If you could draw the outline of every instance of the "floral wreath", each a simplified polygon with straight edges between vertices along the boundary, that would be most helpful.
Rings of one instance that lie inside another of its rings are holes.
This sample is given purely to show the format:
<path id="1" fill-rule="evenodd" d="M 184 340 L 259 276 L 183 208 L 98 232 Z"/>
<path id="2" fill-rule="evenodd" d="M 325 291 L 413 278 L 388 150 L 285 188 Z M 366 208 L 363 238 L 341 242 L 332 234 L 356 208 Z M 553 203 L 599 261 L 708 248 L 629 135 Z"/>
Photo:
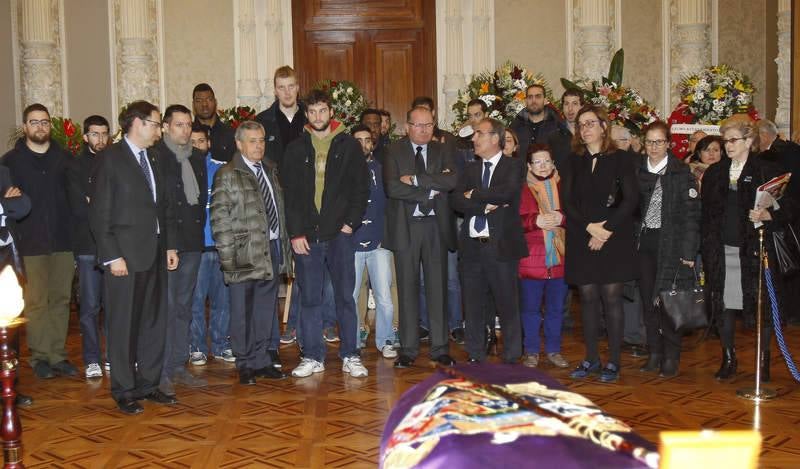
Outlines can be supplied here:
<path id="1" fill-rule="evenodd" d="M 55 116 L 50 118 L 51 126 L 51 133 L 50 138 L 55 141 L 65 150 L 69 151 L 74 156 L 81 152 L 83 143 L 81 125 L 69 118 Z M 25 137 L 22 127 L 14 127 L 9 135 L 8 146 L 12 149 L 18 140 Z"/>
<path id="2" fill-rule="evenodd" d="M 333 117 L 344 125 L 345 131 L 349 132 L 351 128 L 360 123 L 361 115 L 369 106 L 369 103 L 360 89 L 355 83 L 348 81 L 322 80 L 313 86 L 313 89 L 322 90 L 330 95 L 333 112 Z"/>
<path id="3" fill-rule="evenodd" d="M 256 111 L 252 107 L 246 106 L 238 106 L 227 109 L 217 110 L 218 119 L 222 122 L 228 125 L 235 130 L 242 122 L 250 120 L 255 120 L 256 116 Z"/>
<path id="4" fill-rule="evenodd" d="M 747 76 L 725 64 L 708 67 L 697 73 L 685 76 L 678 85 L 681 101 L 673 111 L 668 120 L 668 124 L 705 124 L 718 125 L 724 120 L 736 114 L 746 114 L 754 121 L 759 119 L 758 112 L 752 104 L 755 88 Z M 672 138 L 673 144 L 673 153 L 680 158 L 686 157 L 688 150 L 688 135 L 682 134 L 674 134 Z"/>
<path id="5" fill-rule="evenodd" d="M 527 88 L 534 84 L 543 86 L 545 90 L 545 96 L 548 101 L 553 102 L 553 97 L 546 79 L 540 74 L 535 74 L 509 61 L 493 72 L 484 72 L 474 76 L 465 89 L 458 92 L 458 100 L 453 104 L 452 109 L 455 115 L 453 129 L 458 130 L 468 121 L 467 104 L 474 99 L 480 99 L 488 106 L 488 117 L 501 121 L 504 125 L 508 126 L 520 111 L 525 108 L 525 100 Z"/>
<path id="6" fill-rule="evenodd" d="M 612 81 L 604 77 L 601 81 L 584 79 L 571 82 L 561 79 L 567 89 L 573 88 L 581 90 L 586 102 L 605 108 L 608 114 L 609 121 L 613 124 L 625 127 L 636 135 L 641 134 L 644 127 L 660 118 L 658 111 L 643 98 L 638 90 Z"/>

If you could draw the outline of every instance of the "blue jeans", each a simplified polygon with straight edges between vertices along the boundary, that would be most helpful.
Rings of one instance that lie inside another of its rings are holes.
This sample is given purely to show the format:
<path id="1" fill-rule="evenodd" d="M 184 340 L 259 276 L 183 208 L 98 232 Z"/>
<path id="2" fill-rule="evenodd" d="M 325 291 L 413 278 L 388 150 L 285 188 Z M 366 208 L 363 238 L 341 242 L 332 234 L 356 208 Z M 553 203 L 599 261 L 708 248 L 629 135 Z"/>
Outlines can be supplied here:
<path id="1" fill-rule="evenodd" d="M 82 339 L 82 349 L 84 364 L 100 363 L 99 315 L 100 309 L 103 303 L 102 293 L 103 289 L 103 273 L 96 264 L 96 257 L 92 255 L 75 255 L 79 277 L 80 322 L 80 328 Z M 108 335 L 108 321 L 104 320 L 103 333 L 106 343 Z M 109 313 L 105 311 L 106 317 Z"/>
<path id="2" fill-rule="evenodd" d="M 214 250 L 202 253 L 192 305 L 191 336 L 191 351 L 198 351 L 208 355 L 209 349 L 206 337 L 207 331 L 211 339 L 211 354 L 215 356 L 221 356 L 224 350 L 231 348 L 229 340 L 230 300 L 229 287 L 225 284 L 218 253 Z M 209 301 L 210 307 L 208 326 L 205 319 L 206 297 Z"/>
<path id="3" fill-rule="evenodd" d="M 545 353 L 556 353 L 561 351 L 561 329 L 563 318 L 563 305 L 568 287 L 563 278 L 553 278 L 544 280 L 520 279 L 520 309 L 524 334 L 523 345 L 527 354 L 540 354 L 540 337 L 539 333 L 542 317 L 542 297 L 545 297 L 544 325 L 545 345 Z"/>
<path id="4" fill-rule="evenodd" d="M 286 328 L 287 331 L 295 330 L 299 346 L 302 348 L 302 333 L 299 327 L 297 318 L 301 313 L 302 309 L 301 288 L 296 278 L 292 286 L 291 299 L 291 303 Z M 325 279 L 323 303 L 324 304 L 323 313 L 323 328 L 336 327 L 335 303 L 332 285 L 329 274 Z M 270 350 L 274 349 L 270 343 Z"/>
<path id="5" fill-rule="evenodd" d="M 379 350 L 386 345 L 394 343 L 394 332 L 392 326 L 394 311 L 391 291 L 392 281 L 392 252 L 380 247 L 371 251 L 355 251 L 355 286 L 353 296 L 356 303 L 358 302 L 363 273 L 366 267 L 376 303 L 376 319 L 375 344 Z"/>
<path id="6" fill-rule="evenodd" d="M 309 242 L 309 255 L 295 255 L 297 278 L 301 291 L 302 310 L 299 315 L 299 328 L 302 332 L 302 345 L 304 356 L 320 362 L 324 362 L 326 348 L 322 338 L 325 288 L 326 277 L 330 277 L 333 288 L 339 332 L 341 342 L 339 356 L 343 358 L 357 356 L 357 320 L 356 307 L 353 295 L 355 280 L 354 246 L 351 235 L 340 233 L 330 241 Z"/>
<path id="7" fill-rule="evenodd" d="M 462 320 L 463 316 L 462 307 L 461 284 L 459 277 L 458 260 L 458 255 L 457 251 L 449 251 L 447 260 L 448 264 L 448 279 L 447 283 L 448 305 L 448 325 L 450 331 L 463 327 Z M 427 330 L 429 330 L 429 324 L 427 306 L 425 299 L 424 277 L 421 269 L 420 274 L 420 325 Z"/>

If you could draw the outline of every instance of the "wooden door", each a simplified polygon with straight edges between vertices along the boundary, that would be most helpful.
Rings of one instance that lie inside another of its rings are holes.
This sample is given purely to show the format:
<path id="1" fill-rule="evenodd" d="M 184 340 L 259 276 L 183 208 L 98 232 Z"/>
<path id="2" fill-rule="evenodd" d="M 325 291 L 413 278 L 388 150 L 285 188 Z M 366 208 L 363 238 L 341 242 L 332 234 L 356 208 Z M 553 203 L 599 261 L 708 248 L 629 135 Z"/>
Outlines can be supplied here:
<path id="1" fill-rule="evenodd" d="M 390 110 L 394 122 L 402 123 L 414 97 L 424 95 L 436 98 L 435 2 L 422 0 L 300 0 L 293 3 L 294 62 L 303 92 L 307 92 L 313 84 L 324 79 L 351 80 L 360 87 L 374 107 Z"/>

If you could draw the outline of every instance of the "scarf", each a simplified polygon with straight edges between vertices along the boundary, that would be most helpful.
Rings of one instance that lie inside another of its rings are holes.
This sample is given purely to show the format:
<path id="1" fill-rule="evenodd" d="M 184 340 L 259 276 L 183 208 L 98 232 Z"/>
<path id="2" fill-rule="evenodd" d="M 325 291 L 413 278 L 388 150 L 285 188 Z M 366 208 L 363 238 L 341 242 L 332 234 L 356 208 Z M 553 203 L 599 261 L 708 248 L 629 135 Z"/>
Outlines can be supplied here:
<path id="1" fill-rule="evenodd" d="M 186 145 L 177 145 L 170 139 L 168 135 L 164 135 L 163 140 L 165 144 L 175 155 L 178 162 L 181 166 L 181 174 L 183 189 L 188 205 L 197 205 L 199 200 L 199 187 L 189 159 L 192 153 L 192 146 L 188 144 Z"/>
<path id="2" fill-rule="evenodd" d="M 555 169 L 550 176 L 543 178 L 528 173 L 527 180 L 528 187 L 537 203 L 540 214 L 547 214 L 561 210 L 560 197 L 558 191 L 558 185 L 560 177 Z M 565 239 L 565 230 L 559 226 L 554 229 L 549 231 L 543 231 L 545 247 L 545 264 L 547 268 L 552 268 L 553 266 L 561 264 L 564 255 Z"/>

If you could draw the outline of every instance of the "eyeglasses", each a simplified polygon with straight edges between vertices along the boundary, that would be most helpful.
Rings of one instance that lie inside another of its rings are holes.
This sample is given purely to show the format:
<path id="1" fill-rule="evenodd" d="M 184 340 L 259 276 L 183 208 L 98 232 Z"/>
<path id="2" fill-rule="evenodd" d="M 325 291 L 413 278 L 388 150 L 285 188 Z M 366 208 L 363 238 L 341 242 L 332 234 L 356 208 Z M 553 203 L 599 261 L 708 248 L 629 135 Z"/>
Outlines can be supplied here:
<path id="1" fill-rule="evenodd" d="M 482 136 L 492 134 L 496 134 L 496 132 L 492 131 L 486 131 L 476 130 L 475 132 L 478 136 Z"/>
<path id="2" fill-rule="evenodd" d="M 41 120 L 29 120 L 28 123 L 31 127 L 41 127 L 46 128 L 51 126 L 51 121 L 48 119 L 43 119 Z"/>
<path id="3" fill-rule="evenodd" d="M 152 124 L 155 127 L 160 127 L 162 124 L 162 122 L 149 119 L 143 119 L 144 122 Z"/>
<path id="4" fill-rule="evenodd" d="M 598 120 L 587 120 L 583 122 L 579 122 L 577 125 L 579 129 L 591 129 L 595 127 L 600 121 Z"/>
<path id="5" fill-rule="evenodd" d="M 431 123 L 416 123 L 408 122 L 409 125 L 414 128 L 418 130 L 428 130 L 433 128 L 435 124 Z"/>
<path id="6" fill-rule="evenodd" d="M 739 141 L 746 140 L 746 138 L 744 137 L 733 137 L 735 138 L 724 139 L 723 142 L 725 144 L 734 144 Z"/>
<path id="7" fill-rule="evenodd" d="M 621 138 L 617 139 L 613 139 L 615 143 L 626 143 L 630 141 L 628 138 Z"/>
<path id="8" fill-rule="evenodd" d="M 107 132 L 103 132 L 103 133 L 91 131 L 92 132 L 87 132 L 86 135 L 91 138 L 101 138 L 105 139 L 108 138 L 109 134 Z"/>
<path id="9" fill-rule="evenodd" d="M 660 140 L 645 140 L 644 142 L 645 146 L 653 146 L 660 147 L 666 145 L 667 141 L 668 140 L 662 139 L 658 139 Z"/>
<path id="10" fill-rule="evenodd" d="M 550 160 L 535 160 L 530 163 L 535 167 L 546 167 L 551 165 L 554 163 Z"/>

